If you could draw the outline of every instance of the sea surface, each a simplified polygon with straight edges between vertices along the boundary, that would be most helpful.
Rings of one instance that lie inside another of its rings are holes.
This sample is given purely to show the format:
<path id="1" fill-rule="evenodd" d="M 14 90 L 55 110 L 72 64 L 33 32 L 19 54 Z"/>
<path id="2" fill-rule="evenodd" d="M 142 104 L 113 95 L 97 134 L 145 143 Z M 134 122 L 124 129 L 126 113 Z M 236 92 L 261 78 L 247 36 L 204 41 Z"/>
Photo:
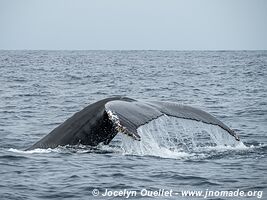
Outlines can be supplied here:
<path id="1" fill-rule="evenodd" d="M 205 199 L 204 193 L 211 191 L 207 199 L 267 199 L 267 51 L 0 51 L 0 199 L 22 200 L 27 199 L 76 199 L 153 199 Z M 100 145 L 94 148 L 83 146 L 70 146 L 53 149 L 24 151 L 29 147 L 75 113 L 91 103 L 116 94 L 142 100 L 171 101 L 199 108 L 212 114 L 236 131 L 242 140 L 237 142 L 225 132 L 214 126 L 188 120 L 182 120 L 165 117 L 157 119 L 137 130 L 143 140 L 138 143 L 120 132 L 108 146 Z M 188 191 L 204 191 L 201 197 L 183 197 L 181 192 Z M 236 194 L 242 191 L 247 197 L 231 196 L 230 191 Z M 229 196 L 218 195 L 222 191 L 227 191 Z M 210 135 L 206 139 L 202 137 L 203 134 Z M 109 196 L 104 196 L 107 189 Z M 128 197 L 126 192 L 133 192 Z"/>

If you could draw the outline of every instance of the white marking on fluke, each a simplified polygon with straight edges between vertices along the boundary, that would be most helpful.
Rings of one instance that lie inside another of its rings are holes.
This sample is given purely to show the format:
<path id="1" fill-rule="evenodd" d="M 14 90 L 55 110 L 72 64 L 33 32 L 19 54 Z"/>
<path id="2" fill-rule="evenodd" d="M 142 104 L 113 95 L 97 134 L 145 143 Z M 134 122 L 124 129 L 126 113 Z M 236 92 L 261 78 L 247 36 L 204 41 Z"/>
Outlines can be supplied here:
<path id="1" fill-rule="evenodd" d="M 119 118 L 114 111 L 109 110 L 105 111 L 107 112 L 109 118 L 113 123 L 115 127 L 115 129 L 119 132 L 131 137 L 135 140 L 141 141 L 139 140 L 141 140 L 139 136 L 138 138 L 137 135 L 129 131 L 125 126 L 121 125 Z"/>

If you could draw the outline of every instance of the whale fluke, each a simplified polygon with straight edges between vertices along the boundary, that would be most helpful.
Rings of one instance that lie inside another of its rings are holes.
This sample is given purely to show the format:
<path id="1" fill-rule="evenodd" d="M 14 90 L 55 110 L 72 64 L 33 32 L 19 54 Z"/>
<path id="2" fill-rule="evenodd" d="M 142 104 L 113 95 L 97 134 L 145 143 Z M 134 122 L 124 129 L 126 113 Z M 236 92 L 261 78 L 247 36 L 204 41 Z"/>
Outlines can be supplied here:
<path id="1" fill-rule="evenodd" d="M 129 136 L 136 140 L 141 140 L 142 136 L 138 135 L 137 128 L 163 115 L 197 121 L 218 126 L 225 130 L 237 140 L 239 141 L 239 138 L 234 131 L 217 119 L 208 113 L 199 109 L 171 102 L 147 101 L 140 101 L 125 97 L 115 97 L 111 98 L 107 98 L 94 103 L 88 106 L 75 114 L 53 130 L 47 135 L 27 150 L 38 148 L 54 148 L 58 146 L 73 145 L 81 144 L 95 146 L 100 143 L 107 144 L 115 137 L 118 132 L 120 132 Z"/>

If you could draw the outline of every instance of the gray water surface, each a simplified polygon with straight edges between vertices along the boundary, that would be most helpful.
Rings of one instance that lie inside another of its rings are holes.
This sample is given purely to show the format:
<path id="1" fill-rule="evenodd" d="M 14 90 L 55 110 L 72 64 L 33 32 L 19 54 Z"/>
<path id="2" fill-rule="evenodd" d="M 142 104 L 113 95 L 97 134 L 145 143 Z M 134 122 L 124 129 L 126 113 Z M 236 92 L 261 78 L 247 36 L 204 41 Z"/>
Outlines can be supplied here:
<path id="1" fill-rule="evenodd" d="M 267 198 L 267 161 L 266 157 L 267 147 L 267 51 L 123 51 L 0 51 L 0 189 L 0 199 L 114 199 L 101 196 L 106 189 L 113 191 L 126 189 L 139 191 L 145 188 L 149 190 L 167 189 L 179 192 L 183 190 L 224 190 L 263 191 L 262 200 Z M 137 99 L 171 101 L 200 108 L 211 113 L 238 133 L 244 146 L 229 148 L 204 148 L 199 152 L 186 152 L 190 156 L 171 157 L 162 153 L 160 155 L 128 154 L 112 146 L 91 149 L 90 147 L 64 147 L 51 150 L 28 152 L 23 151 L 49 132 L 69 117 L 89 104 L 112 95 L 122 95 Z M 192 197 L 183 198 L 179 196 L 171 197 L 141 197 L 151 199 L 195 199 Z M 98 189 L 101 193 L 96 198 L 92 196 L 93 189 Z M 213 197 L 212 199 L 235 199 L 227 197 Z M 259 199 L 255 196 L 248 199 Z"/>

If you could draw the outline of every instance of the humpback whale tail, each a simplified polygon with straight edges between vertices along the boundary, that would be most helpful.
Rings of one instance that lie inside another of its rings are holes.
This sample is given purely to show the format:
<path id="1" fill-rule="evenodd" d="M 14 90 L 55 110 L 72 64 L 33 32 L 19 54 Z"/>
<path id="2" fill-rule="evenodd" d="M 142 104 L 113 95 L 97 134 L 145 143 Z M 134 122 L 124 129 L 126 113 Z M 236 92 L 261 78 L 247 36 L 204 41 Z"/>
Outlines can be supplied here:
<path id="1" fill-rule="evenodd" d="M 38 148 L 54 148 L 58 146 L 71 145 L 75 145 L 79 144 L 95 146 L 100 143 L 107 144 L 115 137 L 118 132 L 120 132 L 129 136 L 135 140 L 140 140 L 143 138 L 138 133 L 137 128 L 164 115 L 179 118 L 197 121 L 218 126 L 226 131 L 238 141 L 239 141 L 238 135 L 231 129 L 219 120 L 208 113 L 199 109 L 171 102 L 147 101 L 140 101 L 125 97 L 114 97 L 101 100 L 88 106 L 75 114 L 31 147 L 27 150 Z"/>

